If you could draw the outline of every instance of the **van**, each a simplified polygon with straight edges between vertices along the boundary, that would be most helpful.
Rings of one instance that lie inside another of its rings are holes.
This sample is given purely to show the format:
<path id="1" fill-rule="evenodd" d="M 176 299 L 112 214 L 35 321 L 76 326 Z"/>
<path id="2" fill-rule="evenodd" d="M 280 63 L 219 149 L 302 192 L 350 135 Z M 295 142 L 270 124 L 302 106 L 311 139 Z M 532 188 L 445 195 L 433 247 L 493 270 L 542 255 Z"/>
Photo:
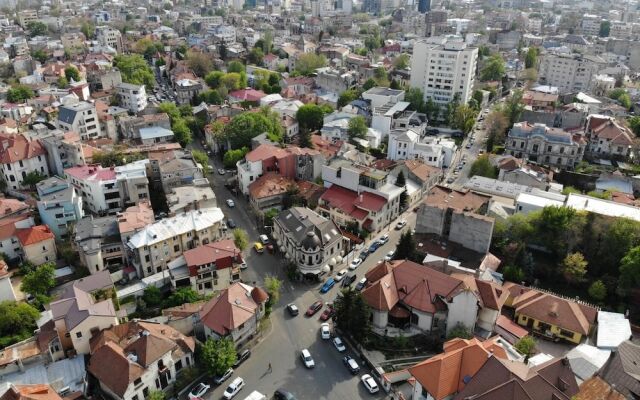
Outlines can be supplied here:
<path id="1" fill-rule="evenodd" d="M 245 397 L 245 399 L 243 400 L 267 400 L 267 396 L 257 391 L 253 391 L 249 396 Z"/>

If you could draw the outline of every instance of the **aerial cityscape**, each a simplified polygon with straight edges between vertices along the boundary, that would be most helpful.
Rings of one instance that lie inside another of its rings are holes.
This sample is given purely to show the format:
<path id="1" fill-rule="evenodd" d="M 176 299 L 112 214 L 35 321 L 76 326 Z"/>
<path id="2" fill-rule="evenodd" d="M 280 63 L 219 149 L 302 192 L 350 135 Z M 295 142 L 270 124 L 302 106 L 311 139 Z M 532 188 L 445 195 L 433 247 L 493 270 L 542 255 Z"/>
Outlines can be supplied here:
<path id="1" fill-rule="evenodd" d="M 147 0 L 5 0 L 0 3 L 0 261 L 0 400 L 357 400 L 640 400 L 640 0 Z"/>

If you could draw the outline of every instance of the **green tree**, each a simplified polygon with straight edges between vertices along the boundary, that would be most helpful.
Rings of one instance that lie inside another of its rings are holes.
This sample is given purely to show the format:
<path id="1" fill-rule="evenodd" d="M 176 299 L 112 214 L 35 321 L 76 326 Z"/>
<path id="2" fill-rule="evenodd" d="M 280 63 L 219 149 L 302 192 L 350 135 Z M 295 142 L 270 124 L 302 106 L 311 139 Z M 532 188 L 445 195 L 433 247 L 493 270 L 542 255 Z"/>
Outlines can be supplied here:
<path id="1" fill-rule="evenodd" d="M 27 29 L 30 33 L 30 37 L 43 36 L 47 34 L 48 32 L 48 27 L 45 23 L 38 21 L 32 21 L 27 24 Z"/>
<path id="2" fill-rule="evenodd" d="M 484 99 L 484 95 L 482 91 L 480 90 L 475 90 L 473 93 L 472 97 L 476 102 L 479 107 L 480 105 L 481 106 Z M 479 110 L 480 107 L 477 109 Z"/>
<path id="3" fill-rule="evenodd" d="M 150 392 L 146 398 L 146 400 L 165 400 L 166 398 L 166 396 L 164 392 L 160 390 L 154 390 Z"/>
<path id="4" fill-rule="evenodd" d="M 517 266 L 513 265 L 508 265 L 504 267 L 502 272 L 505 280 L 517 283 L 519 283 L 525 280 L 525 275 L 521 268 Z"/>
<path id="5" fill-rule="evenodd" d="M 376 82 L 373 78 L 369 78 L 364 84 L 363 86 L 363 90 L 368 90 L 376 86 L 377 83 Z"/>
<path id="6" fill-rule="evenodd" d="M 600 25 L 599 32 L 599 37 L 608 37 L 610 34 L 610 29 L 611 25 L 610 21 L 602 21 Z"/>
<path id="7" fill-rule="evenodd" d="M 276 218 L 279 212 L 277 208 L 271 208 L 264 213 L 264 222 L 265 226 L 272 226 L 274 218 Z"/>
<path id="8" fill-rule="evenodd" d="M 562 259 L 573 250 L 580 241 L 586 222 L 585 213 L 577 211 L 570 207 L 559 207 L 549 206 L 531 215 L 531 220 L 534 227 L 538 232 L 544 232 L 539 239 L 544 246 L 559 260 Z"/>
<path id="9" fill-rule="evenodd" d="M 262 49 L 258 48 L 253 48 L 249 53 L 247 56 L 247 61 L 250 63 L 257 65 L 262 65 L 264 57 L 264 53 Z"/>
<path id="10" fill-rule="evenodd" d="M 173 121 L 172 124 L 172 130 L 174 134 L 174 137 L 177 142 L 181 144 L 181 146 L 185 147 L 193 141 L 192 133 L 187 124 L 185 120 L 180 118 Z"/>
<path id="11" fill-rule="evenodd" d="M 371 312 L 367 304 L 362 297 L 361 293 L 355 291 L 350 288 L 342 290 L 341 294 L 337 297 L 334 303 L 334 307 L 336 312 L 335 317 L 335 323 L 343 332 L 354 339 L 359 342 L 363 342 L 369 334 L 371 328 L 369 316 Z"/>
<path id="12" fill-rule="evenodd" d="M 525 56 L 525 68 L 529 69 L 530 68 L 535 68 L 537 65 L 537 60 L 539 52 L 539 49 L 535 47 L 529 47 Z"/>
<path id="13" fill-rule="evenodd" d="M 92 39 L 95 33 L 95 26 L 90 22 L 86 21 L 82 23 L 80 30 L 84 35 L 87 40 L 88 40 Z"/>
<path id="14" fill-rule="evenodd" d="M 274 121 L 274 116 L 259 112 L 246 112 L 235 116 L 225 128 L 225 135 L 229 142 L 232 148 L 250 147 L 253 138 L 265 132 L 271 137 L 282 138 L 282 127 L 278 121 Z"/>
<path id="15" fill-rule="evenodd" d="M 349 120 L 348 125 L 348 131 L 347 131 L 349 138 L 350 142 L 354 142 L 356 138 L 364 139 L 366 135 L 367 131 L 366 119 L 362 116 L 355 116 Z"/>
<path id="16" fill-rule="evenodd" d="M 212 89 L 213 90 L 208 90 L 201 93 L 200 96 L 199 101 L 203 103 L 203 101 L 208 104 L 218 105 L 222 104 L 224 99 L 223 98 L 220 94 L 218 90 Z"/>
<path id="17" fill-rule="evenodd" d="M 630 97 L 628 93 L 625 93 L 619 97 L 618 100 L 621 106 L 628 110 L 631 108 L 632 104 L 631 98 Z"/>
<path id="18" fill-rule="evenodd" d="M 632 248 L 623 258 L 619 269 L 620 276 L 619 279 L 619 291 L 626 294 L 630 289 L 640 287 L 640 246 Z"/>
<path id="19" fill-rule="evenodd" d="M 447 334 L 447 340 L 450 340 L 455 338 L 470 339 L 474 336 L 473 335 L 469 329 L 461 323 L 459 323 L 453 327 Z"/>
<path id="20" fill-rule="evenodd" d="M 46 178 L 46 176 L 37 171 L 30 171 L 32 172 L 27 173 L 23 179 L 22 185 L 27 186 L 34 190 L 37 183 L 38 183 Z"/>
<path id="21" fill-rule="evenodd" d="M 234 168 L 238 161 L 242 160 L 248 152 L 250 150 L 246 147 L 242 147 L 244 148 L 233 150 L 229 150 L 224 154 L 223 159 L 223 163 L 226 168 Z"/>
<path id="22" fill-rule="evenodd" d="M 491 152 L 493 149 L 493 144 L 500 143 L 504 140 L 507 128 L 509 127 L 509 121 L 506 115 L 502 111 L 498 110 L 494 110 L 489 113 L 485 119 L 485 128 L 488 134 L 487 147 L 487 151 Z"/>
<path id="23" fill-rule="evenodd" d="M 114 66 L 120 70 L 123 82 L 134 84 L 144 84 L 149 89 L 154 87 L 155 83 L 155 77 L 151 68 L 143 57 L 137 54 L 132 54 L 130 55 L 117 55 L 114 59 Z"/>
<path id="24" fill-rule="evenodd" d="M 43 64 L 49 59 L 49 55 L 42 49 L 34 50 L 31 54 L 32 57 L 38 61 Z"/>
<path id="25" fill-rule="evenodd" d="M 249 237 L 246 231 L 242 229 L 238 228 L 237 228 L 233 230 L 233 233 L 234 243 L 237 248 L 242 251 L 246 249 L 249 243 Z"/>
<path id="26" fill-rule="evenodd" d="M 64 76 L 60 76 L 57 81 L 57 84 L 58 88 L 65 88 L 67 87 L 69 83 L 66 77 Z"/>
<path id="27" fill-rule="evenodd" d="M 145 303 L 148 307 L 154 307 L 158 306 L 162 303 L 163 299 L 163 295 L 159 288 L 153 286 L 149 286 L 144 290 L 142 298 Z"/>
<path id="28" fill-rule="evenodd" d="M 227 73 L 239 73 L 246 72 L 246 68 L 245 67 L 241 62 L 237 61 L 231 61 L 228 65 L 227 69 Z"/>
<path id="29" fill-rule="evenodd" d="M 404 53 L 396 57 L 394 61 L 394 68 L 397 69 L 404 70 L 402 69 L 407 69 L 409 66 L 410 57 L 408 54 Z"/>
<path id="30" fill-rule="evenodd" d="M 183 287 L 175 291 L 168 299 L 168 307 L 175 307 L 187 303 L 194 303 L 201 300 L 203 298 L 196 291 L 189 287 Z"/>
<path id="31" fill-rule="evenodd" d="M 237 359 L 237 356 L 234 341 L 230 338 L 227 337 L 215 340 L 209 337 L 202 347 L 201 357 L 205 367 L 209 374 L 216 376 L 220 376 L 227 370 L 233 366 Z"/>
<path id="32" fill-rule="evenodd" d="M 323 119 L 325 114 L 321 107 L 314 104 L 310 103 L 300 107 L 296 113 L 296 120 L 298 121 L 299 125 L 301 131 L 309 132 L 316 131 L 321 129 L 323 125 Z"/>
<path id="33" fill-rule="evenodd" d="M 485 154 L 480 156 L 475 160 L 471 166 L 469 173 L 469 177 L 477 176 L 481 176 L 494 179 L 497 178 L 497 168 L 492 165 L 488 155 Z"/>
<path id="34" fill-rule="evenodd" d="M 341 93 L 338 99 L 337 106 L 339 108 L 341 108 L 355 100 L 359 98 L 361 94 L 362 93 L 358 90 L 354 89 L 350 89 Z"/>
<path id="35" fill-rule="evenodd" d="M 28 86 L 19 84 L 12 87 L 7 91 L 7 101 L 14 103 L 21 103 L 28 99 L 32 99 L 35 95 L 33 91 Z"/>
<path id="36" fill-rule="evenodd" d="M 396 249 L 396 253 L 394 257 L 396 259 L 403 260 L 401 259 L 415 260 L 417 255 L 416 248 L 416 244 L 411 230 L 407 230 L 402 232 L 399 239 Z"/>
<path id="37" fill-rule="evenodd" d="M 484 66 L 480 72 L 480 77 L 481 81 L 492 81 L 501 80 L 504 75 L 506 71 L 504 59 L 498 54 L 493 54 L 489 59 Z"/>
<path id="38" fill-rule="evenodd" d="M 25 260 L 21 262 L 19 266 L 19 270 L 22 275 L 27 275 L 27 274 L 36 270 L 36 266 L 30 261 L 29 260 Z"/>
<path id="39" fill-rule="evenodd" d="M 212 172 L 212 168 L 209 164 L 209 158 L 207 154 L 203 151 L 199 150 L 192 150 L 192 154 L 195 161 L 200 164 L 203 168 L 203 171 L 207 174 Z"/>
<path id="40" fill-rule="evenodd" d="M 513 126 L 514 123 L 518 122 L 524 110 L 524 103 L 522 102 L 523 92 L 522 90 L 515 90 L 509 98 L 505 102 L 503 111 L 509 122 L 509 126 Z"/>
<path id="41" fill-rule="evenodd" d="M 581 282 L 584 278 L 586 274 L 588 262 L 584 258 L 584 257 L 581 253 L 577 252 L 566 255 L 562 263 L 562 270 L 565 277 L 569 282 L 576 283 Z"/>
<path id="42" fill-rule="evenodd" d="M 515 342 L 515 346 L 516 350 L 527 357 L 529 357 L 535 354 L 536 344 L 535 340 L 532 336 L 528 335 Z"/>
<path id="43" fill-rule="evenodd" d="M 628 119 L 628 121 L 630 129 L 633 131 L 636 136 L 636 137 L 640 137 L 640 116 L 634 116 Z"/>
<path id="44" fill-rule="evenodd" d="M 55 286 L 55 263 L 49 262 L 39 266 L 34 270 L 26 274 L 23 278 L 21 285 L 21 290 L 24 292 L 29 293 L 35 296 L 38 295 L 47 295 L 50 289 Z"/>
<path id="45" fill-rule="evenodd" d="M 295 69 L 299 74 L 304 75 L 308 75 L 312 73 L 317 69 L 326 66 L 327 62 L 326 58 L 322 55 L 318 55 L 314 53 L 305 53 L 298 57 L 295 64 Z"/>
<path id="46" fill-rule="evenodd" d="M 422 90 L 418 88 L 409 88 L 405 93 L 405 101 L 410 103 L 410 107 L 411 109 L 419 112 L 423 112 L 424 108 L 424 94 Z"/>
<path id="47" fill-rule="evenodd" d="M 208 55 L 201 52 L 188 50 L 186 54 L 186 58 L 187 64 L 196 75 L 200 77 L 203 77 L 209 73 L 213 68 L 213 64 L 211 59 Z"/>
<path id="48" fill-rule="evenodd" d="M 603 301 L 607 295 L 607 290 L 605 284 L 600 280 L 596 280 L 589 286 L 588 293 L 591 298 L 599 302 Z"/>
<path id="49" fill-rule="evenodd" d="M 65 78 L 69 81 L 73 80 L 73 81 L 77 82 L 81 80 L 81 78 L 78 70 L 73 66 L 69 66 L 65 68 Z"/>
<path id="50" fill-rule="evenodd" d="M 268 305 L 271 306 L 277 304 L 280 298 L 280 294 L 282 285 L 282 281 L 276 277 L 271 275 L 266 275 L 264 281 L 265 291 L 269 294 L 269 298 Z"/>
<path id="51" fill-rule="evenodd" d="M 3 315 L 0 319 L 0 346 L 4 347 L 32 337 L 34 331 L 37 327 L 36 321 L 40 318 L 40 314 L 38 310 L 29 304 L 24 302 L 6 301 L 0 302 L 0 315 Z"/>
<path id="52" fill-rule="evenodd" d="M 395 185 L 398 187 L 405 187 L 406 185 L 406 179 L 404 175 L 404 172 L 401 170 L 398 174 L 396 178 Z"/>
<path id="53" fill-rule="evenodd" d="M 465 135 L 469 134 L 473 129 L 477 116 L 478 112 L 473 108 L 469 106 L 464 104 L 459 104 L 456 108 L 454 112 L 454 118 L 452 126 L 453 128 L 461 130 Z"/>
<path id="54" fill-rule="evenodd" d="M 491 54 L 491 50 L 486 46 L 485 45 L 481 45 L 479 48 L 479 57 L 485 57 L 490 55 Z"/>
<path id="55" fill-rule="evenodd" d="M 205 81 L 210 88 L 215 89 L 216 89 L 221 86 L 222 78 L 225 74 L 224 72 L 220 71 L 211 71 L 204 77 Z"/>

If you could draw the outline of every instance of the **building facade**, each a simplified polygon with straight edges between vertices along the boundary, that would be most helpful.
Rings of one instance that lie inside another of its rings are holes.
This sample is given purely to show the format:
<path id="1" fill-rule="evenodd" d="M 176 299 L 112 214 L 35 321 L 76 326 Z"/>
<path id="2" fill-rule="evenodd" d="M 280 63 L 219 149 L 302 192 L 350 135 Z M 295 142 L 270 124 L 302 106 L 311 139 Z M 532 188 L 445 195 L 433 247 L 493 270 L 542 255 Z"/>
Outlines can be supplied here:
<path id="1" fill-rule="evenodd" d="M 550 128 L 543 124 L 529 124 L 527 121 L 516 123 L 510 131 L 505 142 L 505 150 L 507 154 L 530 161 L 546 165 L 554 166 L 562 168 L 572 168 L 583 159 L 586 143 L 581 137 L 575 136 L 559 128 Z"/>
<path id="2" fill-rule="evenodd" d="M 121 83 L 116 86 L 116 92 L 120 101 L 120 106 L 128 110 L 133 113 L 137 113 L 143 110 L 147 107 L 147 96 L 145 88 L 145 85 L 137 85 L 126 83 Z"/>

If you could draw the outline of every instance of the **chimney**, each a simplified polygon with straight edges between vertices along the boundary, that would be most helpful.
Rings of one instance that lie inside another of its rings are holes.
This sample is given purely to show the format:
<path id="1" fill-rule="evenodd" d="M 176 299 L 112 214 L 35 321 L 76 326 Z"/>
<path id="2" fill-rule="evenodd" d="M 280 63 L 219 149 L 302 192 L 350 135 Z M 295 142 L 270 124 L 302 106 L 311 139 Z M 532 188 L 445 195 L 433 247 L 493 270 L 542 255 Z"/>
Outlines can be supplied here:
<path id="1" fill-rule="evenodd" d="M 362 192 L 359 196 L 359 202 L 363 202 L 363 195 Z"/>

